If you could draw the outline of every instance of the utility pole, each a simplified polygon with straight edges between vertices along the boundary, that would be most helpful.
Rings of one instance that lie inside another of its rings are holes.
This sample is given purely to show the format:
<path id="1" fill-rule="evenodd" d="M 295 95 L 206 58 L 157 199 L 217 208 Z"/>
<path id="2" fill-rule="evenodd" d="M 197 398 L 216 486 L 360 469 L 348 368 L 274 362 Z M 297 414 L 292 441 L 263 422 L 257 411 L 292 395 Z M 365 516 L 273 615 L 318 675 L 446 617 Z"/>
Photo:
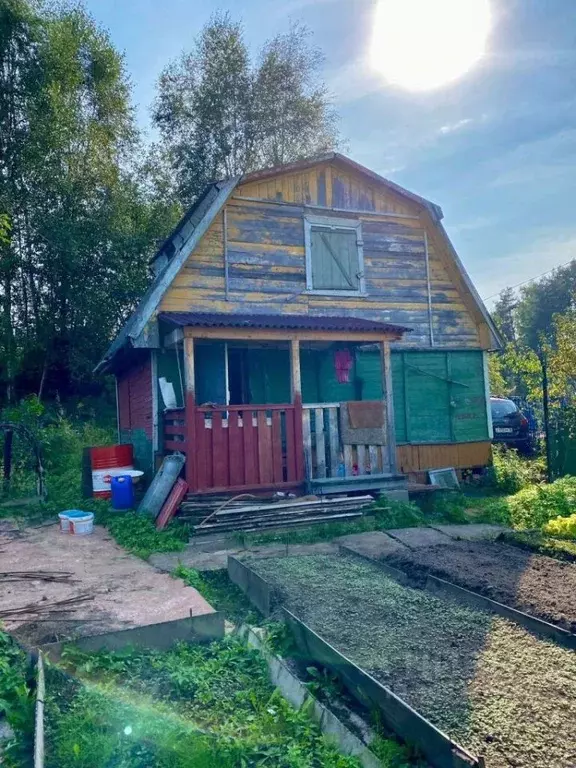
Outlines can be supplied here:
<path id="1" fill-rule="evenodd" d="M 546 459 L 546 470 L 547 480 L 550 484 L 553 480 L 552 475 L 550 437 L 549 410 L 548 369 L 546 351 L 540 350 L 538 354 L 542 369 L 543 408 L 545 441 Z"/>

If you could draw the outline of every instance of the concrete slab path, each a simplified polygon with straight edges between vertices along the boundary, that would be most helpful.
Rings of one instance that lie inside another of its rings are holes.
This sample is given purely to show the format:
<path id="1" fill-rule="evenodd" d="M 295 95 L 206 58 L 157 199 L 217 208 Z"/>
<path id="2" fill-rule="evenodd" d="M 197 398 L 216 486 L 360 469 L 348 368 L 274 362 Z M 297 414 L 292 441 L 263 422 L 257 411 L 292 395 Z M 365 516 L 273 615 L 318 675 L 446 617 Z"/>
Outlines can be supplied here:
<path id="1" fill-rule="evenodd" d="M 313 544 L 275 544 L 244 547 L 232 538 L 207 536 L 193 539 L 184 551 L 176 553 L 159 553 L 151 556 L 149 562 L 158 569 L 170 573 L 180 564 L 201 571 L 226 569 L 229 555 L 240 557 L 247 555 L 256 558 L 278 557 L 282 555 L 301 556 L 313 554 L 337 554 L 340 544 L 360 554 L 378 558 L 393 554 L 406 546 L 411 547 L 433 546 L 447 542 L 451 539 L 461 539 L 478 540 L 484 538 L 493 538 L 504 529 L 498 526 L 479 524 L 435 526 L 392 530 L 388 532 L 373 531 L 339 537 L 329 542 L 321 542 Z"/>
<path id="2" fill-rule="evenodd" d="M 265 546 L 256 546 L 247 548 L 236 546 L 226 546 L 223 541 L 221 550 L 205 552 L 196 544 L 189 545 L 184 551 L 177 553 L 159 553 L 151 556 L 148 561 L 161 571 L 172 572 L 179 564 L 202 571 L 223 569 L 227 567 L 227 559 L 229 555 L 240 557 L 248 555 L 253 558 L 266 558 L 287 555 L 334 554 L 338 554 L 338 544 L 333 542 L 323 542 L 312 544 L 296 544 L 292 545 L 280 544 L 273 544 Z"/>
<path id="3" fill-rule="evenodd" d="M 488 524 L 470 524 L 468 525 L 433 525 L 431 527 L 440 532 L 447 535 L 456 540 L 476 541 L 481 540 L 495 540 L 503 531 L 507 530 L 504 526 Z"/>
<path id="4" fill-rule="evenodd" d="M 405 545 L 383 532 L 376 531 L 349 535 L 334 540 L 340 545 L 350 551 L 360 555 L 376 559 L 392 555 L 406 549 Z"/>
<path id="5" fill-rule="evenodd" d="M 429 527 L 418 527 L 416 528 L 394 529 L 387 531 L 388 535 L 404 544 L 410 548 L 415 548 L 435 546 L 441 545 L 450 541 L 450 537 L 446 534 Z"/>

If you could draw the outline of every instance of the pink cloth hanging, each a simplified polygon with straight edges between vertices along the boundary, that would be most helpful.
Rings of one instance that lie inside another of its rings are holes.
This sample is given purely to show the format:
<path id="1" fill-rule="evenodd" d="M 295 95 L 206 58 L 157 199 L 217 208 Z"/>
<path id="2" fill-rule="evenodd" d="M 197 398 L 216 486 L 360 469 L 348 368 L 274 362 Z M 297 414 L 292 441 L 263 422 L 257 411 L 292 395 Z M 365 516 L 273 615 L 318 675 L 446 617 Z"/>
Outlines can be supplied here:
<path id="1" fill-rule="evenodd" d="M 353 363 L 353 359 L 349 349 L 345 348 L 336 351 L 334 354 L 334 363 L 336 376 L 338 383 L 348 383 L 350 379 L 350 373 Z"/>

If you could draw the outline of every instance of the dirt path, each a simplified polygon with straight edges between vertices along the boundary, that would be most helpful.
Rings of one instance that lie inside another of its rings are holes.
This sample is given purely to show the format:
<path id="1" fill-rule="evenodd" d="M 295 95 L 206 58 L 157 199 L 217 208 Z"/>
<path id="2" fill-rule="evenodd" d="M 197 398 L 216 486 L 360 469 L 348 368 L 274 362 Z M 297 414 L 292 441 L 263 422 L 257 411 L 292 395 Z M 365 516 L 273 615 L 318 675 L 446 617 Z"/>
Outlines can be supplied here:
<path id="1" fill-rule="evenodd" d="M 556 560 L 545 556 L 533 554 L 497 542 L 447 541 L 438 546 L 398 549 L 393 552 L 382 552 L 381 557 L 387 562 L 407 572 L 418 579 L 430 573 L 561 626 L 576 633 L 576 564 Z"/>
<path id="2" fill-rule="evenodd" d="M 33 579 L 14 581 L 0 578 L 0 612 L 31 605 L 31 613 L 5 620 L 5 627 L 21 641 L 32 646 L 61 640 L 170 621 L 200 614 L 211 613 L 213 609 L 196 590 L 156 570 L 148 564 L 119 547 L 103 528 L 96 526 L 93 534 L 83 537 L 61 534 L 58 525 L 47 527 L 9 530 L 5 528 L 0 530 L 0 560 L 2 572 L 25 571 L 63 571 L 72 573 L 69 580 L 59 583 Z M 47 608 L 56 602 L 82 596 L 87 595 L 87 601 L 64 609 L 60 613 L 47 616 Z"/>
<path id="3" fill-rule="evenodd" d="M 254 560 L 251 567 L 279 588 L 288 607 L 341 651 L 377 677 L 465 747 L 486 758 L 486 768 L 573 768 L 576 764 L 576 654 L 534 636 L 506 620 L 430 596 L 427 592 L 402 587 L 385 576 L 377 566 L 344 556 L 313 556 Z"/>

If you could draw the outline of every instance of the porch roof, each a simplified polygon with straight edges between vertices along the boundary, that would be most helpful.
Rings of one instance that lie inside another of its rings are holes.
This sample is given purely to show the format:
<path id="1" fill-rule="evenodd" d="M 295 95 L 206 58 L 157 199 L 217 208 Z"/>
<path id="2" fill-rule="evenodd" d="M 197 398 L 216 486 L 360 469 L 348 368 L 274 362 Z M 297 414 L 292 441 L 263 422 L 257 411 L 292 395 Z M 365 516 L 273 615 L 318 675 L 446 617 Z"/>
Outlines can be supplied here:
<path id="1" fill-rule="evenodd" d="M 164 312 L 159 315 L 159 319 L 173 324 L 180 327 L 229 328 L 262 329 L 305 330 L 383 333 L 401 336 L 412 329 L 406 327 L 368 319 L 346 316 L 277 315 L 269 314 L 246 314 L 175 312 Z"/>

